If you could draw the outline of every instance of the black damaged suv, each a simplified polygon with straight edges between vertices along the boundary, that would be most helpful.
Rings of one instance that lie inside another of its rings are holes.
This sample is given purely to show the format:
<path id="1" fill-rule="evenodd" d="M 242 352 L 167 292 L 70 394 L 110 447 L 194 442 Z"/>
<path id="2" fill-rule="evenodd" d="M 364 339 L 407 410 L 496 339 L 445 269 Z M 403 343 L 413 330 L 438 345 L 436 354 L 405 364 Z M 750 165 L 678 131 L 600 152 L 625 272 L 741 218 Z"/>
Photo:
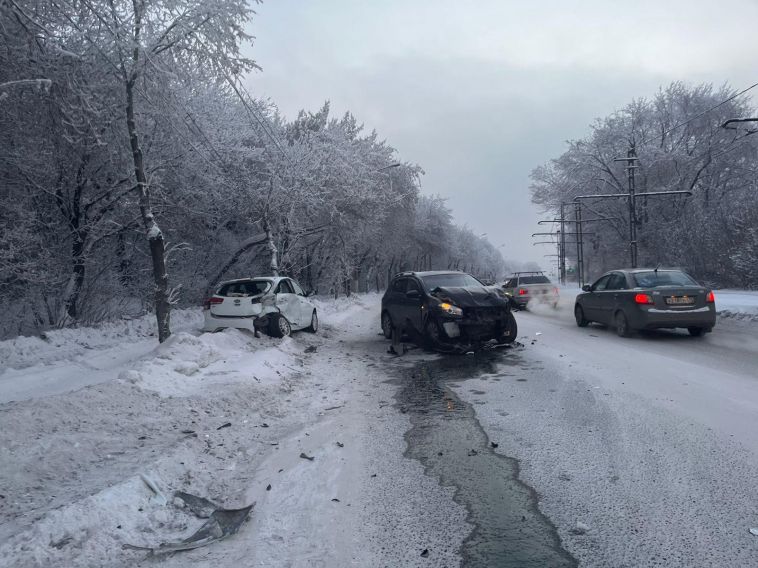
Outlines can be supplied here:
<path id="1" fill-rule="evenodd" d="M 394 277 L 382 299 L 381 323 L 384 336 L 391 339 L 393 328 L 413 338 L 420 338 L 433 347 L 490 343 L 505 344 L 513 342 L 517 334 L 517 323 L 511 311 L 511 301 L 503 291 L 494 287 L 488 287 L 472 276 L 462 272 L 440 271 L 424 272 L 403 272 Z"/>

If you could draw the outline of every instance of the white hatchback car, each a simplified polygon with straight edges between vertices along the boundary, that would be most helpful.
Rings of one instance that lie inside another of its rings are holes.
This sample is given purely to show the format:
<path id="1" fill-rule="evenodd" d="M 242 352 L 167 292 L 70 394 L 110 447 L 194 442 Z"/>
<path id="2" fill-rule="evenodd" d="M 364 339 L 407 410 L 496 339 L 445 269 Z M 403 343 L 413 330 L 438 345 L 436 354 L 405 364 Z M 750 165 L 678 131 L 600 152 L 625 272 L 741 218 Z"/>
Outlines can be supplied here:
<path id="1" fill-rule="evenodd" d="M 254 332 L 261 331 L 275 337 L 289 336 L 293 330 L 306 330 L 315 333 L 318 329 L 318 317 L 317 310 L 297 282 L 287 277 L 262 277 L 235 280 L 222 283 L 214 294 L 205 301 L 203 308 L 205 320 L 203 330 L 211 332 L 226 328 L 247 329 Z"/>

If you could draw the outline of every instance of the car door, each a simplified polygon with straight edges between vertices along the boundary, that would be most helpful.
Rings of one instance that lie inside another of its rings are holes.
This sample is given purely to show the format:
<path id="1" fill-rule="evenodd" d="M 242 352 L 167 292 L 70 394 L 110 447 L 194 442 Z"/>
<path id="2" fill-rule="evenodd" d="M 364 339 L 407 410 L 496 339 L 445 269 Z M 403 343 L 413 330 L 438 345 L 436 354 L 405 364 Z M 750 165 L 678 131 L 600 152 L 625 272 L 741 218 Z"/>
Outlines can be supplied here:
<path id="1" fill-rule="evenodd" d="M 392 281 L 391 285 L 388 291 L 385 307 L 389 314 L 393 324 L 397 325 L 403 321 L 403 317 L 405 293 L 408 281 L 408 277 L 399 277 Z"/>
<path id="2" fill-rule="evenodd" d="M 606 274 L 599 278 L 591 287 L 591 292 L 584 295 L 582 305 L 586 319 L 597 322 L 604 323 L 603 316 L 602 303 L 607 299 L 603 296 L 611 274 Z"/>
<path id="3" fill-rule="evenodd" d="M 294 280 L 289 279 L 289 281 L 294 291 L 298 301 L 299 307 L 300 321 L 303 326 L 309 325 L 314 308 L 313 304 L 307 299 L 301 286 Z"/>
<path id="4" fill-rule="evenodd" d="M 605 290 L 600 292 L 601 300 L 599 305 L 600 321 L 611 325 L 614 321 L 615 313 L 622 303 L 622 292 L 626 287 L 626 277 L 621 273 L 615 272 L 610 274 Z"/>
<path id="5" fill-rule="evenodd" d="M 275 290 L 275 302 L 280 311 L 293 327 L 300 327 L 302 322 L 300 311 L 300 303 L 289 280 L 283 279 L 278 284 Z"/>
<path id="6" fill-rule="evenodd" d="M 404 320 L 408 321 L 417 331 L 422 332 L 422 308 L 424 297 L 422 287 L 419 281 L 414 278 L 408 278 L 406 289 L 403 299 L 403 314 Z M 408 297 L 409 293 L 413 294 L 415 291 L 419 294 L 415 297 Z"/>

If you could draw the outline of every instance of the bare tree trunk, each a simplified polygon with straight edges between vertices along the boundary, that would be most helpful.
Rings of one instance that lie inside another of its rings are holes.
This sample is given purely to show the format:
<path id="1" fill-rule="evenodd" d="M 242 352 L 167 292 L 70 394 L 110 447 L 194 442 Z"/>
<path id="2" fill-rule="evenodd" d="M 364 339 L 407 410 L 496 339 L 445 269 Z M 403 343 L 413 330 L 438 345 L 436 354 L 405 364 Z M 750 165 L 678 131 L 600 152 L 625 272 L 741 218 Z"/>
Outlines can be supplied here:
<path id="1" fill-rule="evenodd" d="M 168 280 L 165 258 L 165 244 L 163 235 L 155 219 L 151 204 L 149 188 L 144 167 L 143 156 L 137 131 L 135 117 L 134 90 L 136 78 L 133 73 L 126 82 L 127 114 L 127 125 L 132 153 L 141 216 L 149 245 L 155 287 L 154 298 L 154 304 L 157 321 L 159 343 L 163 342 L 171 335 L 170 326 L 170 314 L 171 306 L 169 297 Z"/>
<path id="2" fill-rule="evenodd" d="M 278 252 L 277 248 L 273 240 L 273 236 L 268 222 L 268 218 L 264 216 L 263 222 L 263 226 L 266 238 L 267 247 L 270 253 L 270 262 L 269 266 L 272 276 L 279 276 L 279 269 L 277 256 Z"/>
<path id="3" fill-rule="evenodd" d="M 65 288 L 64 297 L 63 313 L 58 323 L 62 327 L 69 320 L 76 320 L 78 316 L 77 304 L 85 276 L 85 242 L 87 237 L 86 233 L 75 231 L 73 235 L 72 250 L 71 249 L 72 272 Z"/>

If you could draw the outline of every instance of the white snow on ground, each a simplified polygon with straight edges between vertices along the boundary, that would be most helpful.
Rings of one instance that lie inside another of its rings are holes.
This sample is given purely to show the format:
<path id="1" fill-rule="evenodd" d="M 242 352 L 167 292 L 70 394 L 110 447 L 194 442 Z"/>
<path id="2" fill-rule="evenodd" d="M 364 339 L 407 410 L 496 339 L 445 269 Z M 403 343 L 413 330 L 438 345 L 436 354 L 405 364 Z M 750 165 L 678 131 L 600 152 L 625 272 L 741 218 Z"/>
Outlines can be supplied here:
<path id="1" fill-rule="evenodd" d="M 72 328 L 48 331 L 41 336 L 22 336 L 0 342 L 0 403 L 30 399 L 36 397 L 60 394 L 113 379 L 114 369 L 118 369 L 151 353 L 157 346 L 156 322 L 153 314 L 138 318 L 105 323 L 96 327 Z M 174 310 L 172 317 L 174 331 L 196 330 L 201 326 L 202 316 L 200 310 Z"/>
<path id="2" fill-rule="evenodd" d="M 715 290 L 717 310 L 722 317 L 730 317 L 740 319 L 758 320 L 758 291 L 736 290 Z"/>
<path id="3" fill-rule="evenodd" d="M 464 509 L 452 501 L 453 488 L 442 488 L 425 476 L 421 465 L 402 458 L 408 422 L 388 404 L 394 391 L 380 365 L 387 345 L 377 335 L 378 295 L 337 301 L 318 301 L 323 328 L 317 335 L 299 333 L 288 339 L 257 338 L 238 330 L 204 335 L 190 325 L 160 346 L 142 346 L 143 332 L 116 331 L 106 338 L 96 330 L 78 330 L 56 335 L 51 349 L 47 342 L 21 341 L 22 353 L 13 355 L 19 367 L 33 362 L 36 351 L 50 379 L 33 386 L 33 399 L 0 404 L 0 559 L 8 567 L 139 566 L 161 563 L 171 566 L 342 566 L 429 565 L 419 552 L 429 548 L 435 566 L 458 566 L 457 548 L 470 530 Z M 171 493 L 182 489 L 233 509 L 256 501 L 250 520 L 234 538 L 197 550 L 149 560 L 144 552 L 121 548 L 125 544 L 153 546 L 187 537 L 203 523 L 171 502 Z M 9 380 L 6 370 L 0 389 L 4 401 L 18 396 L 20 375 Z M 156 499 L 140 476 L 150 477 L 170 500 L 167 505 Z M 120 351 L 128 353 L 92 371 L 91 359 Z M 71 356 L 83 375 L 79 383 L 72 380 Z M 55 384 L 55 368 L 64 386 Z"/>

